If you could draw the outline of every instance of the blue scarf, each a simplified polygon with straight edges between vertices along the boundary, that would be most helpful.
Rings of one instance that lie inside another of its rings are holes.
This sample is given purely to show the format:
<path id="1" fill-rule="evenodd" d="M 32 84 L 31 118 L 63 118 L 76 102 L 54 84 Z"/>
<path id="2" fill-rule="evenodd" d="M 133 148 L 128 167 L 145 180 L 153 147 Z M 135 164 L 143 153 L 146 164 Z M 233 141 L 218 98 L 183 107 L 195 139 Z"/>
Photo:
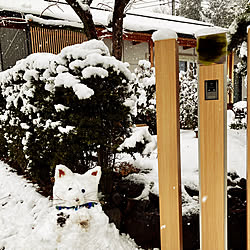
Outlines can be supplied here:
<path id="1" fill-rule="evenodd" d="M 81 205 L 80 205 L 68 207 L 66 206 L 56 206 L 56 209 L 60 210 L 65 209 L 74 209 L 76 211 L 80 208 L 85 207 L 89 209 L 92 207 L 93 207 L 99 203 L 93 202 L 89 202 Z"/>

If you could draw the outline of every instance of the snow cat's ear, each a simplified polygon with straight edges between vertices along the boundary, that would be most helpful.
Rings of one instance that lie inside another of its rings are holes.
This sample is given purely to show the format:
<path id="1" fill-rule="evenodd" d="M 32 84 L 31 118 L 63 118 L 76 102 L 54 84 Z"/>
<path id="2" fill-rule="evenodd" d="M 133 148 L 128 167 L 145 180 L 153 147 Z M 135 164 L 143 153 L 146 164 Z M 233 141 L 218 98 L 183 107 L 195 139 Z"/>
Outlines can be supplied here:
<path id="1" fill-rule="evenodd" d="M 98 181 L 99 182 L 101 175 L 101 168 L 102 167 L 98 166 L 94 168 L 93 168 L 89 170 L 88 169 L 88 174 L 95 178 L 97 182 Z"/>
<path id="2" fill-rule="evenodd" d="M 63 165 L 58 165 L 56 166 L 55 175 L 55 179 L 62 179 L 64 177 L 68 176 L 72 176 L 73 174 L 73 173 L 70 169 Z"/>

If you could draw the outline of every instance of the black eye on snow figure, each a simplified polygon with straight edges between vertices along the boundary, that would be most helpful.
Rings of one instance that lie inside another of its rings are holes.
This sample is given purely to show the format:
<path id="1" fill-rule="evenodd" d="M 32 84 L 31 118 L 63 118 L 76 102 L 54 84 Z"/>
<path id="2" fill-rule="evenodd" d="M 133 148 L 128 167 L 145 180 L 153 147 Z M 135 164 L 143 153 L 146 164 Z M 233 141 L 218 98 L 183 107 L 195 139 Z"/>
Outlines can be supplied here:
<path id="1" fill-rule="evenodd" d="M 83 192 L 81 193 L 85 193 L 85 189 L 80 190 Z"/>
<path id="2" fill-rule="evenodd" d="M 68 191 L 72 190 L 72 188 L 68 188 Z"/>

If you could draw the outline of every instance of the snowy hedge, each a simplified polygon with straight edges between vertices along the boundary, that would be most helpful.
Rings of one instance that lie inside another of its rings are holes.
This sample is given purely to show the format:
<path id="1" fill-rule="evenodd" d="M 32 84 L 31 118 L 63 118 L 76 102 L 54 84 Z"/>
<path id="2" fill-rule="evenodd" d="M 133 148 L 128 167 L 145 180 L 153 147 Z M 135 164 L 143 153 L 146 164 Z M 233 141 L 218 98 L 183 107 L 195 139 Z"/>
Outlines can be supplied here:
<path id="1" fill-rule="evenodd" d="M 104 168 L 109 168 L 113 160 L 113 156 L 117 148 L 121 143 L 125 135 L 129 133 L 130 108 L 124 103 L 130 94 L 128 84 L 131 78 L 131 73 L 123 63 L 110 56 L 107 48 L 102 41 L 92 40 L 85 43 L 64 48 L 59 55 L 41 53 L 31 55 L 20 61 L 12 68 L 0 74 L 1 93 L 0 98 L 0 118 L 1 122 L 0 129 L 0 152 L 3 158 L 7 159 L 21 167 L 23 171 L 27 171 L 35 180 L 43 184 L 50 181 L 54 168 L 58 164 L 65 164 L 75 172 L 83 173 L 92 165 L 97 163 Z"/>
<path id="2" fill-rule="evenodd" d="M 150 62 L 145 60 L 140 60 L 138 63 L 138 67 L 135 69 L 134 78 L 131 84 L 136 102 L 136 110 L 134 114 L 133 121 L 134 124 L 148 124 L 150 133 L 155 135 L 157 134 L 156 127 L 156 98 L 155 93 L 156 89 L 155 84 L 155 69 L 152 67 Z"/>
<path id="3" fill-rule="evenodd" d="M 138 64 L 138 68 L 136 69 L 132 85 L 133 90 L 136 102 L 136 109 L 134 113 L 135 115 L 132 121 L 136 124 L 144 124 L 148 125 L 150 133 L 155 135 L 157 134 L 156 123 L 156 95 L 155 76 L 155 72 L 154 68 L 151 68 L 151 63 L 142 59 Z M 180 127 L 184 129 L 195 129 L 198 125 L 198 95 L 197 90 L 198 84 L 197 75 L 194 75 L 193 70 L 189 69 L 186 73 L 182 71 L 179 75 L 180 93 Z"/>
<path id="4" fill-rule="evenodd" d="M 198 94 L 197 90 L 198 88 L 198 84 L 197 75 L 194 75 L 193 71 L 190 69 L 186 72 L 181 72 L 179 76 L 180 87 L 180 91 L 179 96 L 180 94 L 180 127 L 184 129 L 194 129 L 198 127 Z"/>

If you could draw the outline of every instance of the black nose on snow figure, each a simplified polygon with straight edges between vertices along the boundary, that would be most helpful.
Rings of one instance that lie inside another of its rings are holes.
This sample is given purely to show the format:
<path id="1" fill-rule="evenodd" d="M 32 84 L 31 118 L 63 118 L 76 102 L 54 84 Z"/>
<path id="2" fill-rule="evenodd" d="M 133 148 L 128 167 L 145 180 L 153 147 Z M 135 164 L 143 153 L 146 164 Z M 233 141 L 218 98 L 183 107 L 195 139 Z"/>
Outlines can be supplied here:
<path id="1" fill-rule="evenodd" d="M 85 189 L 80 190 L 83 192 L 81 193 L 85 193 Z"/>
<path id="2" fill-rule="evenodd" d="M 79 198 L 76 198 L 76 202 L 79 202 Z"/>

